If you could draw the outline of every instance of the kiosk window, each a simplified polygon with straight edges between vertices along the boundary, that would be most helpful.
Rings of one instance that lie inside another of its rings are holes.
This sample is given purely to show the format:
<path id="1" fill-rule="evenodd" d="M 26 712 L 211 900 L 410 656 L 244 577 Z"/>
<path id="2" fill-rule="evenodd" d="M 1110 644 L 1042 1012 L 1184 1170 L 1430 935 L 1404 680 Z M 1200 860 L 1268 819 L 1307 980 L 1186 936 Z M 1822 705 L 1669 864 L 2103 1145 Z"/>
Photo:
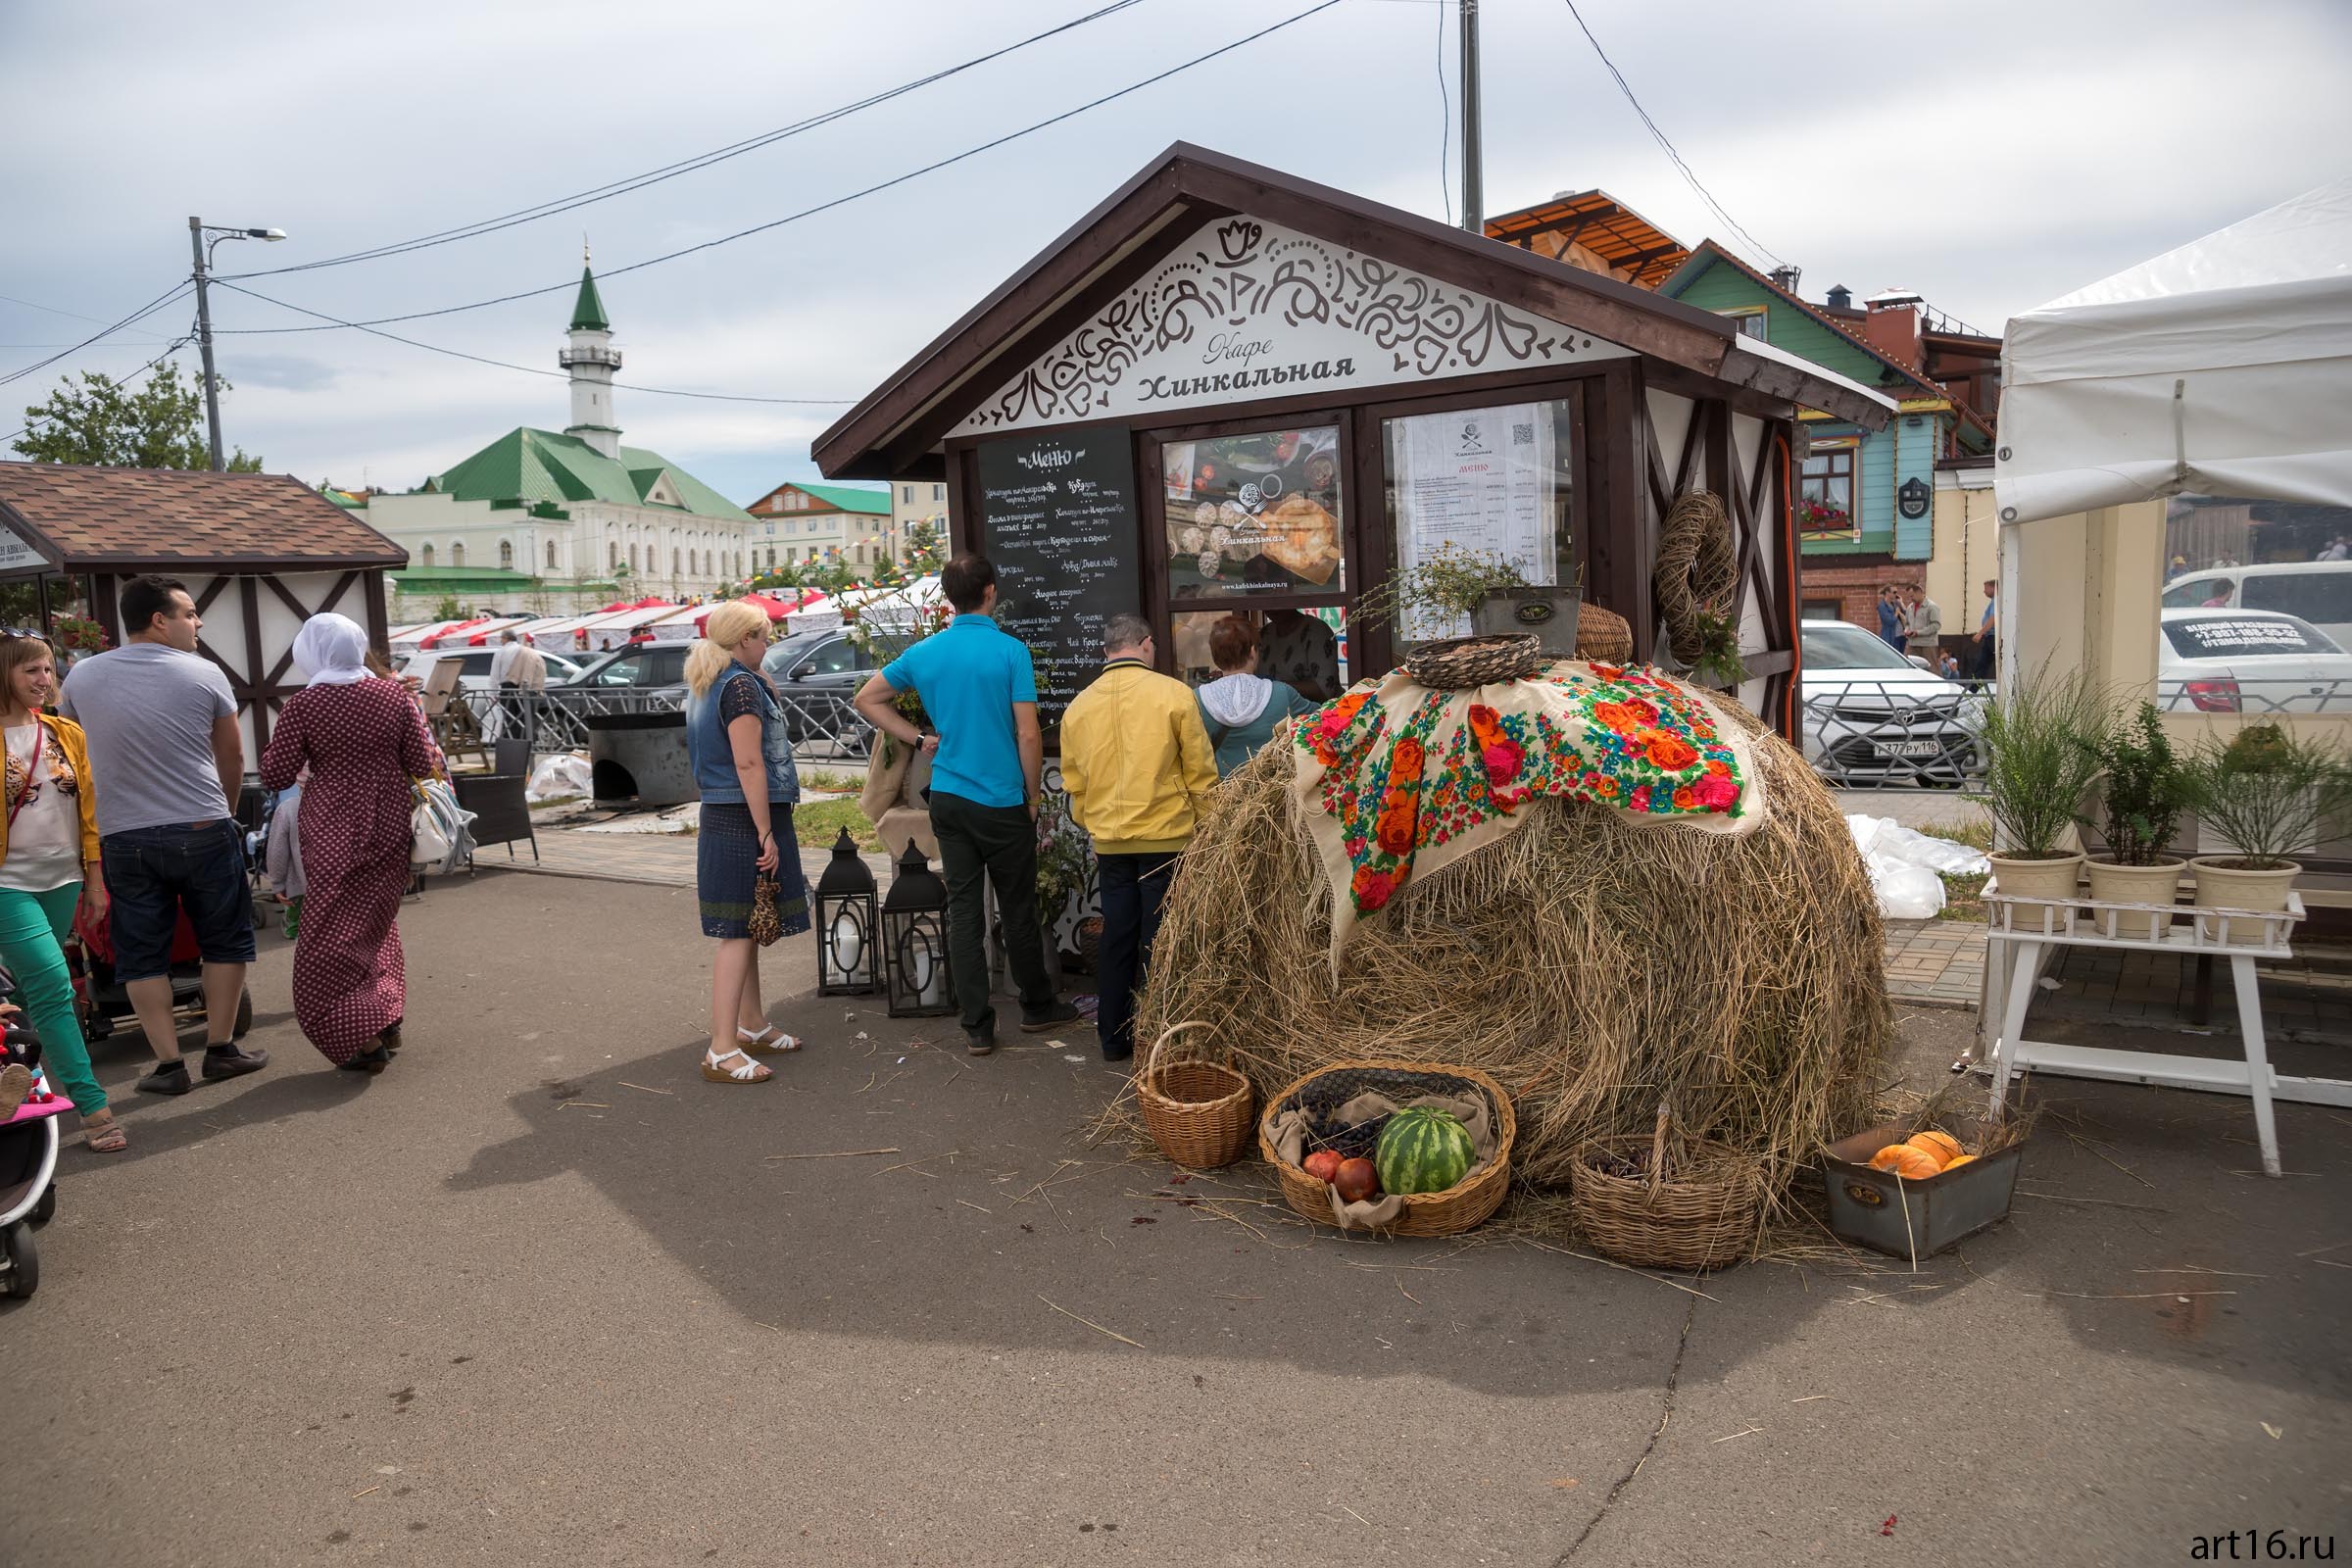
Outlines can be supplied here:
<path id="1" fill-rule="evenodd" d="M 1563 399 L 1396 417 L 1383 421 L 1386 495 L 1395 542 L 1393 564 L 1402 571 L 1448 559 L 1486 566 L 1507 562 L 1533 586 L 1569 584 L 1577 581 L 1572 535 L 1573 464 L 1571 405 Z M 1468 616 L 1407 606 L 1396 630 L 1400 643 L 1469 634 Z"/>
<path id="2" fill-rule="evenodd" d="M 1337 426 L 1265 430 L 1168 444 L 1160 451 L 1172 600 L 1342 592 L 1344 587 L 1341 458 Z"/>

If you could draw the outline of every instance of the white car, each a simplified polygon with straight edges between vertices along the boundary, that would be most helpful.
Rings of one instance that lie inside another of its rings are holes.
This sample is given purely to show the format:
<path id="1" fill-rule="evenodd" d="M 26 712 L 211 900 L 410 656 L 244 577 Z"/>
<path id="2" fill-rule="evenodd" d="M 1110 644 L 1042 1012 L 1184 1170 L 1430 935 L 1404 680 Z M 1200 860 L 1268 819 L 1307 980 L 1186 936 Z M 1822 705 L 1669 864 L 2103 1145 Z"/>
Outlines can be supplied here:
<path id="1" fill-rule="evenodd" d="M 2165 584 L 2161 602 L 2164 611 L 2203 608 L 2263 611 L 2293 616 L 2313 625 L 2340 647 L 2352 647 L 2352 562 L 2303 562 L 2208 568 L 2181 575 Z"/>
<path id="2" fill-rule="evenodd" d="M 2212 712 L 2328 712 L 2352 714 L 2352 655 L 2313 623 L 2293 615 L 2259 611 L 2221 609 L 2165 609 L 2161 613 L 2158 676 L 2159 707 L 2165 710 Z"/>
<path id="3" fill-rule="evenodd" d="M 416 677 L 419 682 L 428 682 L 435 665 L 446 661 L 458 661 L 461 665 L 460 686 L 467 691 L 487 691 L 490 686 L 489 674 L 495 647 L 460 647 L 416 651 L 400 668 L 400 675 Z M 576 679 L 584 667 L 568 656 L 542 649 L 549 686 L 567 684 Z"/>
<path id="4" fill-rule="evenodd" d="M 1977 758 L 1972 722 L 1983 700 L 1960 684 L 1920 666 L 1869 630 L 1841 619 L 1806 619 L 1800 623 L 1804 755 L 1830 784 L 1846 787 L 1875 787 L 1904 783 L 1946 789 L 1962 786 Z"/>

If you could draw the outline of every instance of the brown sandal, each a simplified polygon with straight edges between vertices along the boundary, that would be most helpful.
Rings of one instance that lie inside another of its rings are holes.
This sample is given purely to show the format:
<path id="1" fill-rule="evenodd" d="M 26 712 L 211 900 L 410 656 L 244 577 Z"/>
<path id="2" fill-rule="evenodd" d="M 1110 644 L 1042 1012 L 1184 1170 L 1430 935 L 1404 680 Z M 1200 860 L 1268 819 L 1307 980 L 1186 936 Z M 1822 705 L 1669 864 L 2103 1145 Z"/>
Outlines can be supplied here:
<path id="1" fill-rule="evenodd" d="M 93 1153 L 111 1153 L 125 1151 L 128 1142 L 126 1132 L 111 1114 L 102 1122 L 93 1123 L 84 1118 L 85 1148 Z"/>

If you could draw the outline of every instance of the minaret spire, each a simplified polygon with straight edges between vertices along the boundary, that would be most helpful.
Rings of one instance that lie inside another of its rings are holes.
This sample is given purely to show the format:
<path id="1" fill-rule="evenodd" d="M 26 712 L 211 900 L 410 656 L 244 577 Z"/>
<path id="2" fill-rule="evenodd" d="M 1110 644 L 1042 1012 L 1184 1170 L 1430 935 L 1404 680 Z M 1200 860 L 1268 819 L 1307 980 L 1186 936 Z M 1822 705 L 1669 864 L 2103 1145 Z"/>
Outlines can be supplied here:
<path id="1" fill-rule="evenodd" d="M 612 329 L 589 264 L 589 247 L 583 234 L 583 272 L 568 330 L 568 346 L 559 354 L 559 366 L 569 373 L 571 390 L 571 422 L 564 433 L 579 438 L 608 457 L 616 457 L 620 432 L 613 404 L 613 376 L 621 365 L 621 354 L 612 346 Z"/>

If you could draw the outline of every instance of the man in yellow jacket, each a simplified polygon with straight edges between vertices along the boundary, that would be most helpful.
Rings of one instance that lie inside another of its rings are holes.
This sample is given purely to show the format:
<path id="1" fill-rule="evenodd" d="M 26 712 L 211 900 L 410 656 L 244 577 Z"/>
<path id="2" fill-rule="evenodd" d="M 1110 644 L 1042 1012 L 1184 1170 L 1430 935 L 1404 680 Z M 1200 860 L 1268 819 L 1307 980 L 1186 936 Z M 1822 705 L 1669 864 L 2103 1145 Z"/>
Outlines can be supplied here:
<path id="1" fill-rule="evenodd" d="M 1071 801 L 1073 819 L 1091 835 L 1098 861 L 1102 932 L 1100 946 L 1098 1032 L 1105 1061 L 1132 1057 L 1134 996 L 1141 984 L 1173 868 L 1217 782 L 1213 754 L 1193 694 L 1184 684 L 1152 670 L 1152 634 L 1143 617 L 1122 612 L 1108 617 L 1104 629 L 1105 668 L 1068 707 L 1061 725 L 1062 779 Z"/>

